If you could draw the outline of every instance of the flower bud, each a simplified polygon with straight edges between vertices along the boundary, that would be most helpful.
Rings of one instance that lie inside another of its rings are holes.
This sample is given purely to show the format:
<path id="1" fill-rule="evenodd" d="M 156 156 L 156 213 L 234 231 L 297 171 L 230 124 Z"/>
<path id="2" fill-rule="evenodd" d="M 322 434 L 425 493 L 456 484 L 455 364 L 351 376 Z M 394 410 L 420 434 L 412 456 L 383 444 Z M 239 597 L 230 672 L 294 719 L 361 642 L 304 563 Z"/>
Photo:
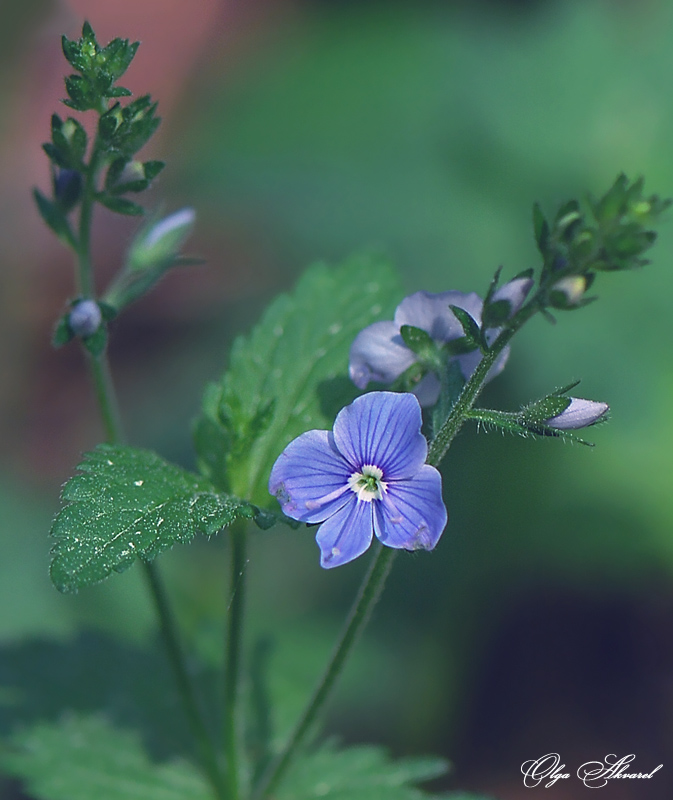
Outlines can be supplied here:
<path id="1" fill-rule="evenodd" d="M 596 423 L 604 418 L 609 409 L 608 403 L 599 402 L 571 397 L 569 405 L 559 414 L 544 421 L 544 424 L 548 427 L 560 430 L 573 430 L 587 427 Z"/>
<path id="2" fill-rule="evenodd" d="M 515 278 L 497 289 L 491 297 L 489 305 L 504 301 L 509 304 L 509 309 L 508 318 L 517 313 L 524 303 L 528 294 L 533 286 L 534 282 L 531 278 Z"/>
<path id="3" fill-rule="evenodd" d="M 82 178 L 81 173 L 75 170 L 62 168 L 64 169 L 54 169 L 53 179 L 54 196 L 60 207 L 67 213 L 78 203 L 81 195 L 82 185 Z"/>
<path id="4" fill-rule="evenodd" d="M 567 309 L 572 308 L 580 304 L 585 293 L 588 287 L 588 282 L 586 276 L 582 275 L 571 275 L 561 279 L 551 287 L 550 298 L 550 305 L 555 308 L 562 309 Z"/>
<path id="5" fill-rule="evenodd" d="M 195 211 L 191 208 L 184 208 L 174 213 L 143 230 L 133 243 L 129 257 L 129 267 L 132 271 L 141 270 L 164 265 L 176 255 L 184 241 L 188 236 L 194 224 L 196 216 Z"/>
<path id="6" fill-rule="evenodd" d="M 83 300 L 76 303 L 73 307 L 68 318 L 68 323 L 73 333 L 77 336 L 84 338 L 91 336 L 99 329 L 102 321 L 102 314 L 99 305 L 93 300 Z"/>

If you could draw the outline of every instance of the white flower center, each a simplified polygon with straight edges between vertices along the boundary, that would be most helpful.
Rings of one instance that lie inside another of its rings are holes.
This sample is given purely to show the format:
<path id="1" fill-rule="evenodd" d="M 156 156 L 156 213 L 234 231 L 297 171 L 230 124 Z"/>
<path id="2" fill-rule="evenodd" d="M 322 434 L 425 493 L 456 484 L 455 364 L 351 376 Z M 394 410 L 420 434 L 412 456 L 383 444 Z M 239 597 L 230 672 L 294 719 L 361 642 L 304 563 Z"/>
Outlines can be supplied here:
<path id="1" fill-rule="evenodd" d="M 364 465 L 360 472 L 355 472 L 348 478 L 348 487 L 357 495 L 358 499 L 367 502 L 374 500 L 380 500 L 387 489 L 387 483 L 382 480 L 383 472 L 380 468 L 374 465 Z"/>

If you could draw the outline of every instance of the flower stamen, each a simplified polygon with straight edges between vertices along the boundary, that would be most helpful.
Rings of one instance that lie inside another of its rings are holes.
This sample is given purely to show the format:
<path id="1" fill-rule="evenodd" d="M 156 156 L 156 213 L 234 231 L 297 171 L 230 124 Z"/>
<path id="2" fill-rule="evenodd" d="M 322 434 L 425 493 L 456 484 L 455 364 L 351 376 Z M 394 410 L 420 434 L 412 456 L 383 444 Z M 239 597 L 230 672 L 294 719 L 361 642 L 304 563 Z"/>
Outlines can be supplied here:
<path id="1" fill-rule="evenodd" d="M 383 476 L 383 471 L 378 467 L 374 465 L 364 465 L 359 472 L 354 472 L 348 479 L 348 487 L 357 495 L 358 499 L 368 503 L 374 500 L 380 500 L 387 491 L 387 483 L 382 480 Z"/>

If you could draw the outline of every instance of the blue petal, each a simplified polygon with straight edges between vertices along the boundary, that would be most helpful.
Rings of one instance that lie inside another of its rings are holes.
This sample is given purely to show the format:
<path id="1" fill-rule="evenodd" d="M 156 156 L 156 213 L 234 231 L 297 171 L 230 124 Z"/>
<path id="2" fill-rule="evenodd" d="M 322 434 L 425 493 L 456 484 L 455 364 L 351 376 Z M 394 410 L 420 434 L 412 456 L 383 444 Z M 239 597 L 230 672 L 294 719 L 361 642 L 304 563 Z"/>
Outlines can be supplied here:
<path id="1" fill-rule="evenodd" d="M 359 333 L 351 345 L 349 356 L 349 374 L 354 384 L 361 389 L 365 389 L 369 382 L 392 383 L 416 360 L 414 353 L 406 347 L 399 333 L 399 327 L 391 321 L 382 321 L 370 325 Z"/>
<path id="2" fill-rule="evenodd" d="M 423 549 L 430 550 L 434 548 L 446 525 L 448 517 L 442 497 L 441 474 L 431 465 L 424 465 L 417 475 L 410 480 L 394 482 L 388 485 L 388 491 L 381 500 L 376 502 L 374 524 L 376 537 L 384 544 L 390 547 L 410 550 Z"/>
<path id="3" fill-rule="evenodd" d="M 277 459 L 272 469 L 269 481 L 269 492 L 276 496 L 285 514 L 295 519 L 306 522 L 320 522 L 333 514 L 354 496 L 347 482 L 354 470 L 335 447 L 332 434 L 328 431 L 312 430 L 301 435 L 290 443 Z"/>
<path id="4" fill-rule="evenodd" d="M 424 463 L 427 453 L 427 442 L 420 432 L 422 418 L 420 406 L 415 396 L 409 393 L 372 392 L 355 399 L 351 404 L 340 411 L 334 423 L 334 441 L 339 451 L 349 463 L 355 465 L 358 469 L 365 465 L 374 465 L 383 470 L 383 481 L 404 479 L 414 475 Z"/>
<path id="5" fill-rule="evenodd" d="M 316 540 L 321 550 L 321 566 L 325 568 L 333 568 L 353 560 L 366 551 L 370 545 L 373 537 L 372 502 L 358 501 L 353 493 L 349 493 L 350 501 L 320 526 L 316 536 Z"/>
<path id="6" fill-rule="evenodd" d="M 424 329 L 436 342 L 447 342 L 460 337 L 464 335 L 463 328 L 448 306 L 454 305 L 464 309 L 480 324 L 483 303 L 480 297 L 475 293 L 466 294 L 458 291 L 449 291 L 437 294 L 420 291 L 405 298 L 396 310 L 394 320 L 399 330 L 402 325 L 409 325 Z"/>
<path id="7" fill-rule="evenodd" d="M 491 299 L 492 304 L 493 303 L 503 300 L 507 301 L 510 305 L 509 317 L 513 316 L 522 306 L 534 283 L 533 279 L 525 278 L 516 278 L 505 284 L 495 291 Z"/>

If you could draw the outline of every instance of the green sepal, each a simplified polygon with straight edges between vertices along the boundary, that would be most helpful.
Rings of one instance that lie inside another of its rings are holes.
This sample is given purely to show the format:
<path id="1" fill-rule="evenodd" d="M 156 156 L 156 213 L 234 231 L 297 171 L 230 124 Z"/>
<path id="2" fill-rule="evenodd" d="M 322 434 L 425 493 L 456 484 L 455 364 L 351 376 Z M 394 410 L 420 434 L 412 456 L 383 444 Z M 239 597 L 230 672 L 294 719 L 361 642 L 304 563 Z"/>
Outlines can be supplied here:
<path id="1" fill-rule="evenodd" d="M 400 334 L 406 346 L 419 357 L 420 360 L 429 364 L 436 364 L 439 356 L 438 349 L 432 338 L 425 330 L 409 325 L 402 325 L 400 329 Z"/>
<path id="2" fill-rule="evenodd" d="M 519 415 L 522 424 L 532 427 L 539 426 L 546 420 L 557 416 L 563 412 L 570 404 L 570 398 L 557 395 L 550 395 L 527 406 L 522 409 Z"/>
<path id="3" fill-rule="evenodd" d="M 114 196 L 104 193 L 99 193 L 94 196 L 97 201 L 113 212 L 130 216 L 138 216 L 145 214 L 145 209 L 140 205 L 121 197 Z"/>
<path id="4" fill-rule="evenodd" d="M 108 336 L 106 326 L 101 324 L 95 332 L 89 336 L 81 337 L 82 344 L 85 348 L 94 358 L 98 358 L 106 350 Z"/>
<path id="5" fill-rule="evenodd" d="M 79 473 L 65 484 L 62 495 L 63 505 L 54 522 L 51 533 L 56 542 L 52 550 L 51 578 L 56 587 L 63 592 L 73 591 L 103 580 L 113 572 L 127 570 L 138 557 L 148 562 L 175 544 L 190 542 L 198 531 L 210 536 L 239 518 L 253 519 L 258 512 L 251 504 L 220 493 L 209 481 L 171 464 L 150 451 L 118 445 L 101 445 L 85 455 L 78 467 Z"/>
<path id="6" fill-rule="evenodd" d="M 484 329 L 500 327 L 510 318 L 512 306 L 510 302 L 505 299 L 501 299 L 494 302 L 485 302 L 482 313 L 482 325 Z"/>
<path id="7" fill-rule="evenodd" d="M 58 204 L 49 200 L 35 187 L 33 194 L 40 214 L 45 223 L 50 227 L 60 240 L 73 249 L 76 249 L 76 242 L 65 213 Z"/>
<path id="8" fill-rule="evenodd" d="M 536 422 L 537 412 L 527 413 L 531 407 L 523 409 L 519 412 L 503 412 L 498 410 L 474 408 L 467 413 L 466 417 L 474 420 L 487 429 L 496 429 L 525 437 L 534 436 L 556 438 L 581 444 L 587 446 L 594 447 L 593 443 L 587 441 L 579 437 L 570 430 L 562 430 L 545 426 L 543 422 L 555 415 L 549 414 Z M 555 398 L 562 400 L 571 401 L 567 398 Z M 547 407 L 552 409 L 552 404 Z M 553 407 L 558 408 L 558 404 Z"/>
<path id="9" fill-rule="evenodd" d="M 71 341 L 75 335 L 70 327 L 68 319 L 68 314 L 61 316 L 57 322 L 52 335 L 51 343 L 54 348 L 58 349 Z"/>
<path id="10" fill-rule="evenodd" d="M 146 180 L 152 181 L 164 168 L 166 166 L 165 162 L 158 160 L 152 160 L 143 162 L 143 167 Z"/>
<path id="11" fill-rule="evenodd" d="M 465 346 L 469 346 L 471 350 L 461 352 L 469 352 L 475 349 L 480 349 L 485 350 L 487 346 L 483 338 L 481 329 L 477 323 L 469 313 L 463 309 L 454 305 L 450 305 L 449 307 L 460 323 L 465 335 Z M 460 340 L 454 340 L 448 343 L 450 349 L 453 354 L 452 346 Z"/>

